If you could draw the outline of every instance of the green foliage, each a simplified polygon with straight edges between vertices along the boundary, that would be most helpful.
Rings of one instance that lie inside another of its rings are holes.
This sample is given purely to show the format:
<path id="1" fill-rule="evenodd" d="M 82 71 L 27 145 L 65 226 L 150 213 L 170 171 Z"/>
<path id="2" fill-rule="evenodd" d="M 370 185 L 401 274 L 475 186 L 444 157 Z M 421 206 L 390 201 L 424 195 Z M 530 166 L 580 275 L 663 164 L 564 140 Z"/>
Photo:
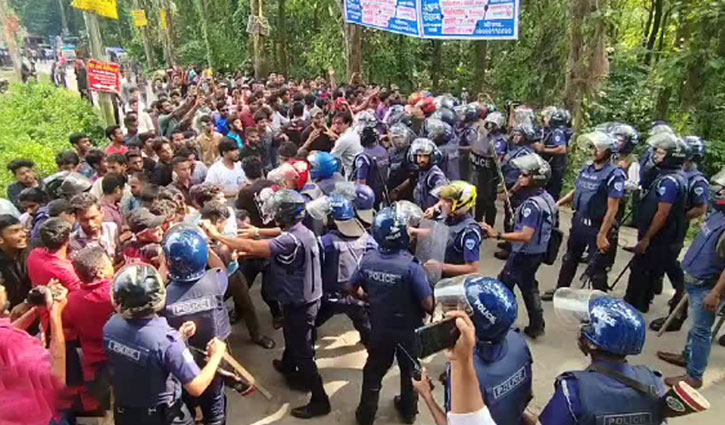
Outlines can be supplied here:
<path id="1" fill-rule="evenodd" d="M 0 97 L 0 163 L 4 166 L 14 159 L 24 158 L 34 161 L 41 176 L 46 176 L 56 171 L 55 155 L 62 151 L 71 149 L 67 137 L 74 132 L 84 132 L 95 141 L 103 141 L 103 132 L 100 118 L 86 101 L 66 90 L 57 88 L 50 84 L 37 83 L 28 85 L 16 84 L 11 86 L 10 91 Z M 13 175 L 4 167 L 0 172 L 0 193 L 5 193 L 7 185 L 13 181 Z"/>

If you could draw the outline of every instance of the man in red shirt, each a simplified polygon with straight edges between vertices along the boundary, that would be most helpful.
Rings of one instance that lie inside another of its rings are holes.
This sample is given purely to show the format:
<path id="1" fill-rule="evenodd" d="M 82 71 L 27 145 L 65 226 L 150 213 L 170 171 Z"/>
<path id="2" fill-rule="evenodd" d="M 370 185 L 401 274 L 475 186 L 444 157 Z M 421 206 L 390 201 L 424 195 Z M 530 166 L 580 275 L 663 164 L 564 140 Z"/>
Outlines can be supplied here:
<path id="1" fill-rule="evenodd" d="M 62 285 L 70 291 L 77 290 L 81 283 L 73 268 L 68 255 L 68 250 L 72 225 L 62 218 L 51 218 L 42 224 L 39 231 L 40 235 L 41 247 L 33 249 L 28 258 L 28 274 L 33 287 L 41 285 L 47 285 L 50 280 L 55 279 Z"/>
<path id="2" fill-rule="evenodd" d="M 110 140 L 111 144 L 106 148 L 105 152 L 107 155 L 118 154 L 124 155 L 128 152 L 128 148 L 124 144 L 124 136 L 123 132 L 119 126 L 115 125 L 106 128 L 105 133 L 107 138 Z"/>
<path id="3" fill-rule="evenodd" d="M 63 321 L 64 327 L 72 329 L 78 336 L 83 356 L 82 363 L 83 379 L 86 384 L 103 379 L 105 374 L 101 372 L 107 360 L 104 350 L 103 341 L 103 328 L 108 320 L 114 313 L 114 309 L 111 299 L 111 279 L 114 274 L 112 262 L 101 246 L 94 245 L 81 249 L 73 260 L 73 266 L 82 283 L 79 288 L 71 293 L 68 298 L 68 303 L 63 314 Z M 108 384 L 99 386 L 109 387 Z"/>

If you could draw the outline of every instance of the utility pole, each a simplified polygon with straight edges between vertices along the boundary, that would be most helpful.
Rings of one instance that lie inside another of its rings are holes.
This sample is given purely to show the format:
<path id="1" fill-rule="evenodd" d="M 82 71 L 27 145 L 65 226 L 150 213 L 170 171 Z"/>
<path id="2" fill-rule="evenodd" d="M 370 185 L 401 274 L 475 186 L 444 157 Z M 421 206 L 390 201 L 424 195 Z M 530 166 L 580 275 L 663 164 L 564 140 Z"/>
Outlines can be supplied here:
<path id="1" fill-rule="evenodd" d="M 63 5 L 63 0 L 58 0 L 59 11 L 61 19 L 62 27 L 62 35 L 68 35 L 69 31 L 68 30 L 67 20 L 66 18 L 64 4 Z"/>
<path id="2" fill-rule="evenodd" d="M 153 67 L 153 60 L 151 46 L 149 37 L 148 32 L 148 24 L 139 28 L 141 33 L 145 52 L 147 69 L 152 71 Z M 139 0 L 133 0 L 132 7 L 136 10 L 142 9 L 139 4 Z"/>
<path id="3" fill-rule="evenodd" d="M 95 14 L 83 11 L 83 13 L 89 40 L 91 57 L 96 60 L 106 62 L 108 61 L 105 54 L 102 41 L 97 17 Z M 97 93 L 100 107 L 104 120 L 108 126 L 115 124 L 115 117 L 111 93 L 104 92 L 99 90 Z"/>
<path id="4" fill-rule="evenodd" d="M 9 52 L 10 58 L 18 81 L 22 81 L 21 68 L 21 57 L 19 53 L 16 41 L 14 28 L 9 19 L 9 8 L 6 0 L 0 0 L 0 23 L 2 27 L 3 34 L 2 35 Z"/>

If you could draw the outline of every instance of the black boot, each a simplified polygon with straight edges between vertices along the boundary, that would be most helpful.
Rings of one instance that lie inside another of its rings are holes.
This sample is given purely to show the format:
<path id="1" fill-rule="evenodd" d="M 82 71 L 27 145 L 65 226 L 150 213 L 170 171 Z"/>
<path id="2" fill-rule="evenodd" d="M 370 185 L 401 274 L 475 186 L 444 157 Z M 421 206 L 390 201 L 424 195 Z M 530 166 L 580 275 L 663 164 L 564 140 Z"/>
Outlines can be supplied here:
<path id="1" fill-rule="evenodd" d="M 359 425 L 372 425 L 374 422 L 379 400 L 379 391 L 363 390 L 360 401 L 355 413 L 356 420 Z"/>
<path id="2" fill-rule="evenodd" d="M 494 252 L 494 257 L 501 260 L 507 260 L 510 254 L 510 252 L 505 250 L 502 250 L 495 253 Z"/>
<path id="3" fill-rule="evenodd" d="M 324 416 L 330 413 L 331 407 L 328 399 L 317 401 L 311 401 L 306 405 L 295 408 L 291 410 L 291 415 L 297 418 L 304 419 L 310 419 L 314 417 Z"/>
<path id="4" fill-rule="evenodd" d="M 418 412 L 416 407 L 413 407 L 413 409 L 411 412 L 408 407 L 402 405 L 402 396 L 398 395 L 394 397 L 394 406 L 400 415 L 403 422 L 407 424 L 413 424 L 415 421 Z"/>
<path id="5" fill-rule="evenodd" d="M 680 330 L 684 322 L 684 319 L 678 318 L 674 318 L 670 323 L 665 331 L 666 332 L 676 332 Z M 665 322 L 668 317 L 661 317 L 654 320 L 650 323 L 650 329 L 654 331 L 660 331 Z"/>

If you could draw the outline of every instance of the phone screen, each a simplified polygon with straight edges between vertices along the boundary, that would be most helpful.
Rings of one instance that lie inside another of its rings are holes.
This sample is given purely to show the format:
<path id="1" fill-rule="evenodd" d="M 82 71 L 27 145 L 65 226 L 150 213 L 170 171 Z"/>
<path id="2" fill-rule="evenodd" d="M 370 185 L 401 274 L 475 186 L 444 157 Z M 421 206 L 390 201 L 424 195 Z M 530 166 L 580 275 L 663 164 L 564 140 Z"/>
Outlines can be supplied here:
<path id="1" fill-rule="evenodd" d="M 420 328 L 415 330 L 418 352 L 417 358 L 423 358 L 448 348 L 452 348 L 461 334 L 455 323 L 455 318 L 449 318 Z"/>

